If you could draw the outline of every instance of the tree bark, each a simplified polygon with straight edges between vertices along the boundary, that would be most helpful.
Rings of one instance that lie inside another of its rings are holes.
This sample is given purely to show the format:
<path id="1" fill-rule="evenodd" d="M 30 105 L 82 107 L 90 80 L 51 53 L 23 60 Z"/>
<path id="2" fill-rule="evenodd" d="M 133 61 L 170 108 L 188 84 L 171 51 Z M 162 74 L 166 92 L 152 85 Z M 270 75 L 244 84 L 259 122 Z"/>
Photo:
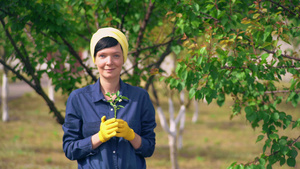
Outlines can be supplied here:
<path id="1" fill-rule="evenodd" d="M 197 122 L 198 118 L 199 111 L 198 106 L 198 101 L 196 99 L 192 99 L 194 100 L 194 113 L 192 118 L 192 122 L 195 123 Z"/>
<path id="2" fill-rule="evenodd" d="M 175 112 L 174 111 L 174 105 L 171 96 L 169 98 L 169 104 L 170 122 L 170 134 L 168 135 L 169 141 L 170 154 L 170 158 L 172 165 L 172 169 L 179 169 L 179 167 L 177 157 L 178 156 L 177 151 L 177 134 L 176 121 L 174 117 Z"/>
<path id="3" fill-rule="evenodd" d="M 178 161 L 177 156 L 178 156 L 177 151 L 176 135 L 168 135 L 169 141 L 170 154 L 170 158 L 172 166 L 172 169 L 179 169 Z"/>
<path id="4" fill-rule="evenodd" d="M 4 71 L 2 79 L 2 120 L 3 122 L 7 122 L 9 119 L 8 105 L 7 101 L 8 93 L 8 81 L 7 74 L 7 70 L 4 66 Z"/>
<path id="5" fill-rule="evenodd" d="M 48 79 L 48 96 L 51 101 L 55 102 L 54 93 L 55 93 L 54 88 L 54 86 L 52 84 L 52 80 L 50 79 Z"/>

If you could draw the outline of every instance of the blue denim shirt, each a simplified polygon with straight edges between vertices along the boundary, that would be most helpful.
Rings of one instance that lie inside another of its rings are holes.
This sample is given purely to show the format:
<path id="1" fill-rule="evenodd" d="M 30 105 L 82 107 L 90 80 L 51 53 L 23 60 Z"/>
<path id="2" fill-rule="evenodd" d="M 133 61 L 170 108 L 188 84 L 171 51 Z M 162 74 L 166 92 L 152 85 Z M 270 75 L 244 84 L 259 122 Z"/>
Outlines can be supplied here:
<path id="1" fill-rule="evenodd" d="M 62 127 L 64 132 L 63 141 L 63 149 L 67 158 L 71 160 L 77 160 L 78 164 L 78 168 L 125 169 L 142 169 L 146 167 L 145 157 L 149 157 L 153 154 L 155 147 L 155 137 L 154 128 L 156 127 L 155 116 L 155 110 L 148 94 L 147 91 L 141 88 L 129 85 L 120 80 L 120 94 L 130 99 L 117 103 L 125 106 L 117 111 L 117 118 L 125 120 L 128 124 L 142 139 L 142 143 L 140 149 L 134 149 L 130 142 L 123 138 L 115 137 L 112 138 L 95 149 L 92 149 L 91 136 L 99 132 L 101 120 L 101 117 L 105 115 L 107 119 L 114 117 L 114 112 L 112 106 L 105 99 L 100 89 L 100 83 L 99 79 L 96 83 L 73 91 L 70 95 L 67 102 L 66 111 L 65 122 Z"/>

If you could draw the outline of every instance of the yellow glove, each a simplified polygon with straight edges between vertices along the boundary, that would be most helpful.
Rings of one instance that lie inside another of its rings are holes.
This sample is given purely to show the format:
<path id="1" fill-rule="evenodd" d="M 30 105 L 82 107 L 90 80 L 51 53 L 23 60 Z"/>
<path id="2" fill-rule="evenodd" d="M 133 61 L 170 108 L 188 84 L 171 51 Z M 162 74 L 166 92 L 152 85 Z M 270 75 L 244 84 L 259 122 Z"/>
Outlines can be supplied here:
<path id="1" fill-rule="evenodd" d="M 127 122 L 121 119 L 116 119 L 116 120 L 118 123 L 118 127 L 116 136 L 118 137 L 122 137 L 127 140 L 130 141 L 134 139 L 135 137 L 135 132 L 128 126 Z"/>
<path id="2" fill-rule="evenodd" d="M 99 136 L 100 141 L 103 143 L 107 141 L 111 138 L 115 136 L 116 136 L 116 132 L 118 128 L 118 123 L 115 118 L 110 119 L 106 121 L 106 116 L 103 116 L 101 119 L 101 123 L 100 127 Z"/>

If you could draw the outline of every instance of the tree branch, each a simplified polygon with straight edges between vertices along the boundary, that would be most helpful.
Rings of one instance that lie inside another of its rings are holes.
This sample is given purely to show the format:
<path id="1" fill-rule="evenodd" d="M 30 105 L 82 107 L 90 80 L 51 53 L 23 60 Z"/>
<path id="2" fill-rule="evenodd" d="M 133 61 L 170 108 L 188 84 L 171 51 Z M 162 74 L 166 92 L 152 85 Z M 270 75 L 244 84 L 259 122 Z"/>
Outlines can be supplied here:
<path id="1" fill-rule="evenodd" d="M 251 162 L 246 163 L 244 166 L 251 166 L 249 165 L 254 164 L 258 163 L 258 162 L 260 158 L 256 157 L 258 158 L 255 158 L 255 160 Z M 300 136 L 298 136 L 292 143 L 288 145 L 288 147 L 292 147 L 299 139 L 300 141 Z M 271 154 L 264 157 L 263 158 L 265 159 L 271 156 L 275 155 L 281 151 L 279 150 L 280 151 L 276 151 Z"/>
<path id="2" fill-rule="evenodd" d="M 284 6 L 279 3 L 275 2 L 272 0 L 266 0 L 276 5 L 281 7 L 286 11 L 287 11 L 291 14 L 295 16 L 298 15 L 292 11 L 288 8 Z M 300 16 L 297 17 L 300 18 Z"/>
<path id="3" fill-rule="evenodd" d="M 125 12 L 122 16 L 121 18 L 121 22 L 119 26 L 119 29 L 122 30 L 123 28 L 123 26 L 125 22 L 125 16 L 127 15 L 130 8 L 131 4 L 132 1 L 131 0 L 128 4 L 128 5 Z"/>
<path id="4" fill-rule="evenodd" d="M 60 34 L 58 34 L 59 36 L 63 41 L 66 46 L 67 44 L 67 48 L 68 47 L 71 54 L 77 59 L 80 64 L 92 78 L 92 79 L 95 83 L 97 80 L 97 79 L 93 74 L 91 70 L 91 69 L 88 68 L 83 62 L 81 58 L 78 54 L 74 49 L 70 43 Z"/>
<path id="5" fill-rule="evenodd" d="M 19 79 L 23 81 L 27 84 L 32 88 L 35 89 L 35 85 L 34 85 L 22 75 L 20 73 L 10 66 L 11 65 L 6 64 L 5 60 L 0 59 L 0 63 L 8 70 L 10 71 L 18 77 L 18 79 Z"/>
<path id="6" fill-rule="evenodd" d="M 155 45 L 142 48 L 132 51 L 129 52 L 128 55 L 137 53 L 138 52 L 139 52 L 150 49 L 156 48 L 167 45 L 172 42 L 173 42 L 173 40 L 178 38 L 180 37 L 173 37 L 172 39 L 164 43 L 158 44 Z"/>
<path id="7" fill-rule="evenodd" d="M 281 56 L 287 58 L 295 60 L 300 61 L 300 58 L 293 57 L 285 54 L 281 54 Z M 277 53 L 275 51 L 271 51 L 264 48 L 262 50 L 268 53 L 275 54 Z"/>
<path id="8" fill-rule="evenodd" d="M 174 41 L 174 39 L 176 39 L 179 37 L 175 37 L 170 40 L 170 41 L 163 43 L 148 47 L 142 48 L 138 50 L 133 51 L 128 53 L 128 55 L 131 54 L 145 50 L 156 48 L 166 45 L 168 45 Z M 137 62 L 130 68 L 126 70 L 125 69 L 123 73 L 121 73 L 121 76 L 125 74 L 128 74 L 128 71 L 132 70 L 135 67 L 140 63 L 144 61 L 145 60 L 151 56 L 149 55 L 147 55 L 147 56 L 138 62 Z M 153 67 L 153 65 L 157 64 L 157 62 L 152 64 L 151 64 L 146 67 L 148 68 Z"/>
<path id="9" fill-rule="evenodd" d="M 34 90 L 35 88 L 38 93 L 40 91 L 36 89 L 38 89 L 41 88 L 40 83 L 35 74 L 35 70 L 30 63 L 29 57 L 25 48 L 23 44 L 21 46 L 22 49 L 25 54 L 22 54 L 22 53 L 19 48 L 18 48 L 16 43 L 12 37 L 10 33 L 6 28 L 5 30 L 5 23 L 3 19 L 1 18 L 0 20 L 3 27 L 5 31 L 5 33 L 11 43 L 21 60 L 25 65 L 26 69 L 27 70 L 29 75 L 31 76 L 35 83 L 35 85 Z"/>
<path id="10" fill-rule="evenodd" d="M 166 57 L 167 56 L 172 52 L 171 47 L 172 46 L 171 43 L 169 43 L 166 49 L 157 62 L 148 66 L 149 69 L 150 67 L 154 66 L 154 68 L 159 68 L 162 63 Z M 145 90 L 148 90 L 149 86 L 152 82 L 154 79 L 155 75 L 152 75 L 148 80 L 145 86 Z M 178 44 L 181 44 L 182 42 L 180 38 L 177 41 Z M 174 26 L 173 32 L 175 31 L 175 27 Z"/>
<path id="11" fill-rule="evenodd" d="M 142 41 L 144 33 L 150 17 L 154 8 L 154 2 L 153 4 L 151 0 L 149 2 L 149 4 L 146 15 L 140 27 L 140 29 L 138 35 L 138 36 L 135 47 L 136 49 L 140 49 L 139 48 L 141 44 L 141 40 Z M 134 56 L 136 58 L 138 57 L 140 52 L 138 51 L 137 51 Z"/>
<path id="12" fill-rule="evenodd" d="M 263 93 L 268 94 L 282 93 L 289 93 L 292 91 L 288 90 L 279 90 L 277 91 L 267 91 Z M 300 93 L 300 90 L 296 90 L 293 92 Z"/>
<path id="13" fill-rule="evenodd" d="M 5 31 L 6 35 L 10 41 L 12 45 L 17 53 L 17 55 L 21 58 L 22 62 L 23 63 L 24 63 L 26 68 L 29 72 L 28 73 L 32 78 L 33 79 L 35 84 L 28 80 L 17 71 L 8 65 L 6 63 L 4 60 L 0 59 L 0 63 L 9 70 L 13 72 L 18 78 L 22 80 L 35 90 L 35 92 L 39 94 L 45 100 L 51 111 L 52 112 L 53 112 L 56 118 L 56 120 L 59 124 L 63 124 L 64 122 L 64 118 L 61 114 L 57 109 L 54 104 L 49 98 L 42 88 L 40 83 L 40 79 L 35 75 L 35 70 L 30 63 L 29 57 L 25 49 L 23 43 L 22 46 L 21 46 L 25 54 L 26 55 L 23 55 L 17 46 L 15 42 L 7 29 L 5 29 L 5 23 L 1 17 L 0 20 L 0 21 Z"/>
<path id="14" fill-rule="evenodd" d="M 221 22 L 216 18 L 215 18 L 210 15 L 200 11 L 199 13 L 208 17 L 207 19 L 212 19 L 217 22 Z"/>
<path id="15" fill-rule="evenodd" d="M 89 24 L 87 13 L 85 1 L 83 3 L 85 4 L 83 5 L 84 11 L 84 15 L 85 23 L 87 27 L 89 33 L 92 34 Z"/>
<path id="16" fill-rule="evenodd" d="M 156 106 L 159 107 L 160 106 L 159 101 L 159 100 L 156 89 L 154 83 L 151 83 L 152 88 L 152 92 L 156 102 Z"/>

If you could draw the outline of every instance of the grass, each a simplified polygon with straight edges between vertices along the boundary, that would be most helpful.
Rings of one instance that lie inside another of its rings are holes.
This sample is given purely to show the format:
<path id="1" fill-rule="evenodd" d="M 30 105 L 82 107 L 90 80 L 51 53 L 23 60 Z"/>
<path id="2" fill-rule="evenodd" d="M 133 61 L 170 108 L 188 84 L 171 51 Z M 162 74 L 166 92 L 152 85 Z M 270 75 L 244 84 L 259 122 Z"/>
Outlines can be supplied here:
<path id="1" fill-rule="evenodd" d="M 200 102 L 199 107 L 200 112 L 198 122 L 194 124 L 191 122 L 192 116 L 192 105 L 187 111 L 185 129 L 183 136 L 183 147 L 178 153 L 179 166 L 183 169 L 196 169 L 200 168 L 211 169 L 222 169 L 228 167 L 232 162 L 236 161 L 244 163 L 255 160 L 253 159 L 260 155 L 262 151 L 263 142 L 255 143 L 257 137 L 260 133 L 259 129 L 253 130 L 243 115 L 237 116 L 230 120 L 230 108 L 231 102 L 229 101 L 221 108 L 214 103 L 207 105 L 204 103 Z M 76 162 L 68 160 L 65 156 L 62 150 L 62 137 L 63 133 L 61 127 L 48 112 L 48 108 L 42 99 L 34 93 L 27 93 L 21 98 L 13 100 L 9 102 L 10 121 L 5 123 L 0 121 L 0 169 L 7 169 L 15 168 L 22 169 L 66 169 L 77 168 Z M 161 127 L 157 118 L 158 125 L 156 129 L 157 139 L 156 149 L 154 155 L 146 160 L 149 169 L 168 169 L 172 167 L 169 158 L 168 137 Z M 295 117 L 300 118 L 299 111 L 299 107 L 295 108 L 288 104 L 282 104 L 281 108 Z M 299 136 L 300 129 L 298 128 L 293 130 L 289 129 L 280 132 L 281 134 L 293 137 Z M 66 97 L 56 96 L 55 100 L 58 105 L 59 109 L 63 110 Z M 291 168 L 286 165 L 283 168 L 276 164 L 273 168 L 279 168 L 286 169 Z M 160 100 L 166 103 L 164 105 L 165 112 L 168 108 L 166 100 Z M 300 163 L 300 154 L 297 158 L 297 162 Z M 294 168 L 300 168 L 299 164 Z"/>

